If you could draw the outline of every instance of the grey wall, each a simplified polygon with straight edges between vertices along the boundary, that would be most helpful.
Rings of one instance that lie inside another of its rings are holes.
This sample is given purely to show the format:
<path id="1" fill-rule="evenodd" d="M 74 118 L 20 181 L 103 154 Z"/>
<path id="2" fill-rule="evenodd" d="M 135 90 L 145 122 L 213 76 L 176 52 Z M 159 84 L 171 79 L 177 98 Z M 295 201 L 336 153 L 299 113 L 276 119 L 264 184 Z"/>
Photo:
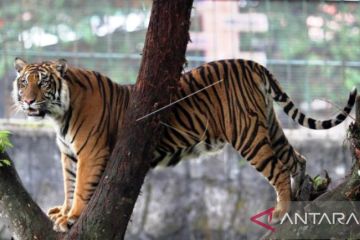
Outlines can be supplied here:
<path id="1" fill-rule="evenodd" d="M 185 161 L 173 168 L 158 168 L 150 172 L 146 179 L 128 230 L 126 239 L 250 239 L 259 238 L 265 231 L 250 222 L 250 216 L 273 206 L 275 197 L 274 191 L 264 178 L 245 162 L 239 161 L 239 157 L 230 147 L 226 147 L 225 151 L 213 156 Z M 16 167 L 27 189 L 41 206 L 45 210 L 54 205 L 63 204 L 63 190 L 59 154 L 55 144 L 55 137 L 53 132 L 47 128 L 21 128 L 8 126 L 3 128 L 11 128 L 13 134 L 11 139 L 15 147 L 8 152 L 15 162 Z M 322 169 L 327 169 L 334 180 L 344 176 L 344 169 L 349 169 L 351 161 L 347 148 L 343 144 L 343 129 L 339 129 L 332 132 L 324 133 L 295 130 L 287 133 L 290 141 L 308 160 L 308 172 L 312 175 L 320 173 Z"/>

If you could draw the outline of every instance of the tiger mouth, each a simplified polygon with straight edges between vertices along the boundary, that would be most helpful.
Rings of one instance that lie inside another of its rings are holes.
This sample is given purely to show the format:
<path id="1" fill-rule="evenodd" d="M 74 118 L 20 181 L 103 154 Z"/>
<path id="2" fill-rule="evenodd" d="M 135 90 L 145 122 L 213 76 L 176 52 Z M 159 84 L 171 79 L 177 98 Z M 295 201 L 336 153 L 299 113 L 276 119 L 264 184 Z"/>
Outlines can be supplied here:
<path id="1" fill-rule="evenodd" d="M 28 109 L 27 114 L 28 116 L 35 117 L 43 117 L 45 116 L 45 112 L 39 109 L 30 109 L 32 108 Z"/>

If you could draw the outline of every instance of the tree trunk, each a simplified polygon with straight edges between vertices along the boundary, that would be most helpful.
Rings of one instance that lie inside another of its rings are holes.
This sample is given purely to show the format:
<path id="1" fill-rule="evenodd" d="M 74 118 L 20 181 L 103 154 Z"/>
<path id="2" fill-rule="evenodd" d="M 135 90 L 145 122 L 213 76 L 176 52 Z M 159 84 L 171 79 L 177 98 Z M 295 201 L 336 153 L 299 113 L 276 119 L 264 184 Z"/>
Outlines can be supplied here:
<path id="1" fill-rule="evenodd" d="M 166 121 L 170 107 L 158 114 L 152 114 L 138 121 L 138 119 L 170 103 L 170 99 L 175 93 L 185 59 L 186 46 L 189 40 L 189 34 L 190 16 L 193 0 L 154 0 L 140 70 L 135 88 L 131 95 L 123 126 L 119 131 L 117 142 L 108 163 L 98 187 L 88 206 L 66 236 L 51 231 L 52 224 L 32 200 L 19 181 L 15 170 L 11 166 L 0 169 L 0 193 L 1 199 L 0 206 L 5 212 L 5 217 L 11 222 L 10 226 L 15 235 L 22 239 L 123 239 L 138 195 L 146 174 L 150 168 L 150 162 L 152 154 L 160 138 L 162 131 L 159 121 Z"/>
<path id="2" fill-rule="evenodd" d="M 71 230 L 69 239 L 123 239 L 127 225 L 132 213 L 134 205 L 138 196 L 146 174 L 149 170 L 151 157 L 160 138 L 162 130 L 159 123 L 166 120 L 170 107 L 159 115 L 151 115 L 144 119 L 138 121 L 136 120 L 159 108 L 170 104 L 169 100 L 174 93 L 181 74 L 182 67 L 185 62 L 185 52 L 189 37 L 190 16 L 192 4 L 192 0 L 154 0 L 140 70 L 135 88 L 131 95 L 123 126 L 120 130 L 115 148 L 108 163 L 99 187 L 92 198 L 86 210 Z"/>

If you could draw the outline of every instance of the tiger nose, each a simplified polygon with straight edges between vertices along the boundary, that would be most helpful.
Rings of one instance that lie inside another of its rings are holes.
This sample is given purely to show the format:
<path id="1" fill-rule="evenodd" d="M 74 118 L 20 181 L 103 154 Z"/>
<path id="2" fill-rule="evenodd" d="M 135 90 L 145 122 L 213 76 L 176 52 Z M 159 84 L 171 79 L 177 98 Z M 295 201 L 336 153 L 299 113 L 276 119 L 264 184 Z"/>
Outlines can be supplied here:
<path id="1" fill-rule="evenodd" d="M 24 99 L 24 102 L 28 104 L 29 105 L 30 105 L 35 102 L 35 99 Z"/>

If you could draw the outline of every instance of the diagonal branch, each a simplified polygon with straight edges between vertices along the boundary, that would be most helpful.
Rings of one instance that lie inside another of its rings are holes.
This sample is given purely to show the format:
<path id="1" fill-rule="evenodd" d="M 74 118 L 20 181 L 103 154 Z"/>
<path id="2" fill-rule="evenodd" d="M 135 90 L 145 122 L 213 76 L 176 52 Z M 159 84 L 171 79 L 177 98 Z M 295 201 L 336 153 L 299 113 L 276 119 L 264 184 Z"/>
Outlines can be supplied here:
<path id="1" fill-rule="evenodd" d="M 15 236 L 16 239 L 59 239 L 62 235 L 53 231 L 52 227 L 52 223 L 30 196 L 23 186 L 10 158 L 7 153 L 0 153 L 0 159 L 6 159 L 11 161 L 11 165 L 3 165 L 0 169 L 0 210 L 2 215 L 8 223 L 11 230 Z"/>

